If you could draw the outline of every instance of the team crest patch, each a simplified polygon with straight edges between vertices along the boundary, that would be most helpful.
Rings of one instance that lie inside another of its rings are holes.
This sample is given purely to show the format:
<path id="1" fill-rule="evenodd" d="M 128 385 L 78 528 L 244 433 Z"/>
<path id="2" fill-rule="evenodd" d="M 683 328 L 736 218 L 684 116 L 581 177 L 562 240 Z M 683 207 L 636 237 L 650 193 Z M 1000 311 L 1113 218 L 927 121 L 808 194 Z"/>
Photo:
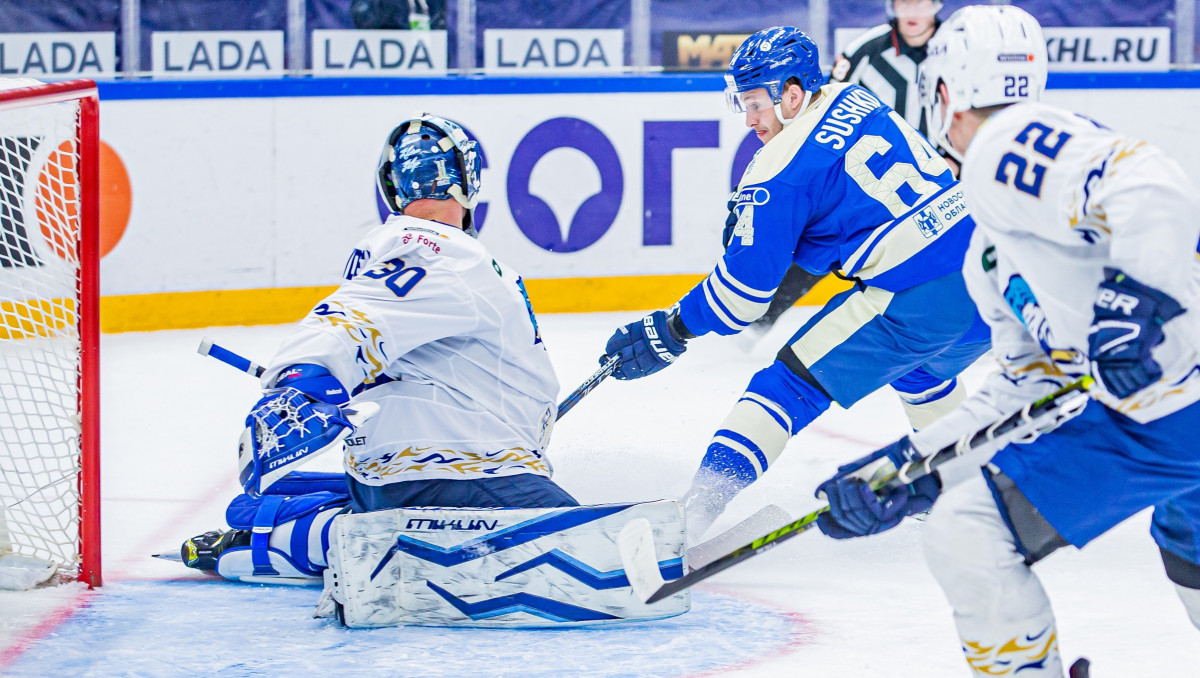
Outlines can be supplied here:
<path id="1" fill-rule="evenodd" d="M 930 206 L 917 214 L 914 219 L 922 234 L 927 238 L 933 238 L 937 236 L 941 230 L 941 224 L 934 211 Z"/>

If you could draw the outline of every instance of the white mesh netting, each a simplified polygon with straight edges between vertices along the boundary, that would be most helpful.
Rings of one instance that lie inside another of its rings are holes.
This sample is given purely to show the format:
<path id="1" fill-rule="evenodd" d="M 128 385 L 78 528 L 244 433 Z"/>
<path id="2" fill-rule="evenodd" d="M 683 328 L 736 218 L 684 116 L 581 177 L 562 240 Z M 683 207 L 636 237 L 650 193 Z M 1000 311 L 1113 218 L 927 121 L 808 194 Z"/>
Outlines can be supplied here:
<path id="1" fill-rule="evenodd" d="M 79 568 L 79 475 L 80 465 L 78 385 L 80 365 L 80 340 L 77 326 L 80 208 L 76 174 L 78 101 L 0 111 L 0 371 L 0 555 L 6 551 L 52 561 L 69 575 Z"/>

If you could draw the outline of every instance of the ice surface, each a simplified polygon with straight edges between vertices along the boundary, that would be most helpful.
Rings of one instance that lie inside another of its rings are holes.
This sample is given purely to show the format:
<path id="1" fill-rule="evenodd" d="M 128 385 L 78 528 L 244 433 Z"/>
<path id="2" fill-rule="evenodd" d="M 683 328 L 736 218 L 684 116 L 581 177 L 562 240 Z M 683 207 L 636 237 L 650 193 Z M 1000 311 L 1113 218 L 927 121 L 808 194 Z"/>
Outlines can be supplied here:
<path id="1" fill-rule="evenodd" d="M 222 525 L 225 505 L 236 491 L 236 442 L 243 418 L 259 393 L 255 380 L 194 351 L 204 334 L 260 363 L 268 360 L 287 327 L 257 327 L 110 335 L 103 337 L 103 458 L 105 588 L 89 594 L 76 587 L 0 595 L 0 676 L 323 675 L 370 676 L 876 676 L 966 676 L 948 607 L 920 558 L 920 524 L 910 521 L 889 533 L 851 542 L 833 542 L 814 531 L 714 578 L 697 590 L 694 611 L 677 619 L 605 629 L 549 631 L 495 631 L 415 628 L 350 631 L 309 617 L 318 592 L 313 589 L 243 585 L 215 581 L 148 555 L 177 549 L 182 539 Z M 605 381 L 556 426 L 551 451 L 558 482 L 588 504 L 678 496 L 685 489 L 710 437 L 755 370 L 767 363 L 807 311 L 797 309 L 750 354 L 729 338 L 703 337 L 670 370 L 636 382 Z M 1063 550 L 1037 566 L 1058 614 L 1061 646 L 1066 657 L 1090 656 L 1096 677 L 1200 676 L 1200 640 L 1166 579 L 1148 530 L 1148 514 L 1141 514 L 1082 551 Z M 843 462 L 904 434 L 904 418 L 896 398 L 885 389 L 848 411 L 835 408 L 791 442 L 772 472 L 737 498 L 713 529 L 722 530 L 772 501 L 797 516 L 818 506 L 811 490 Z M 598 354 L 612 329 L 638 314 L 542 315 L 538 317 L 565 394 L 594 371 Z M 339 461 L 330 457 L 311 467 L 335 471 Z M 970 372 L 967 385 L 978 385 L 983 366 Z"/>

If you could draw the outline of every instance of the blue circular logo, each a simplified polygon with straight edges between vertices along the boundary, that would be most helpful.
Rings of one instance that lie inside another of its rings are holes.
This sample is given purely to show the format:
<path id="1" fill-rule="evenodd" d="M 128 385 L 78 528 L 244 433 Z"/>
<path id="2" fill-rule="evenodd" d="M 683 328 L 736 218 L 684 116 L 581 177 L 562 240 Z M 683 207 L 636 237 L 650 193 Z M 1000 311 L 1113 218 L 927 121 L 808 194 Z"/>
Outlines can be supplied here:
<path id="1" fill-rule="evenodd" d="M 619 210 L 623 195 L 623 173 L 615 147 L 596 126 L 576 118 L 562 117 L 549 120 L 534 127 L 519 143 L 510 162 L 507 184 L 507 193 L 510 211 L 518 228 L 537 246 L 551 252 L 571 252 L 581 250 L 597 242 L 610 228 Z M 547 203 L 530 192 L 530 177 L 538 161 L 548 153 L 559 148 L 574 148 L 588 156 L 598 169 L 601 180 L 601 190 L 584 201 L 573 215 L 565 241 L 554 212 Z"/>

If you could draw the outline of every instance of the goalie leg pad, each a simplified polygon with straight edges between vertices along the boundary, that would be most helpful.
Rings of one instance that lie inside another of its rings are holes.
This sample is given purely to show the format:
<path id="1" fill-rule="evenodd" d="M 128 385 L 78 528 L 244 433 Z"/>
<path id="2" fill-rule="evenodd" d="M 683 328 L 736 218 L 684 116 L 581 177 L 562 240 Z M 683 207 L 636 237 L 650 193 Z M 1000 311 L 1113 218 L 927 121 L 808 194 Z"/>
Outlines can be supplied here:
<path id="1" fill-rule="evenodd" d="M 358 628 L 416 625 L 499 627 L 556 627 L 666 618 L 687 612 L 691 599 L 686 591 L 648 607 L 631 591 L 616 542 L 623 525 L 638 517 L 652 523 L 660 569 L 668 580 L 681 577 L 685 566 L 683 513 L 675 500 L 648 503 L 588 506 L 547 509 L 398 509 L 337 516 L 331 529 L 326 591 L 339 605 L 345 625 Z"/>
<path id="2" fill-rule="evenodd" d="M 240 495 L 232 501 L 226 512 L 226 519 L 231 528 L 251 531 L 250 544 L 227 549 L 218 556 L 216 572 L 223 577 L 236 580 L 271 581 L 263 578 L 284 578 L 288 579 L 320 577 L 326 565 L 325 554 L 328 548 L 329 525 L 335 516 L 344 511 L 349 500 L 343 484 L 342 492 L 320 491 L 294 496 L 270 494 L 259 497 Z M 309 484 L 320 486 L 318 480 Z"/>

